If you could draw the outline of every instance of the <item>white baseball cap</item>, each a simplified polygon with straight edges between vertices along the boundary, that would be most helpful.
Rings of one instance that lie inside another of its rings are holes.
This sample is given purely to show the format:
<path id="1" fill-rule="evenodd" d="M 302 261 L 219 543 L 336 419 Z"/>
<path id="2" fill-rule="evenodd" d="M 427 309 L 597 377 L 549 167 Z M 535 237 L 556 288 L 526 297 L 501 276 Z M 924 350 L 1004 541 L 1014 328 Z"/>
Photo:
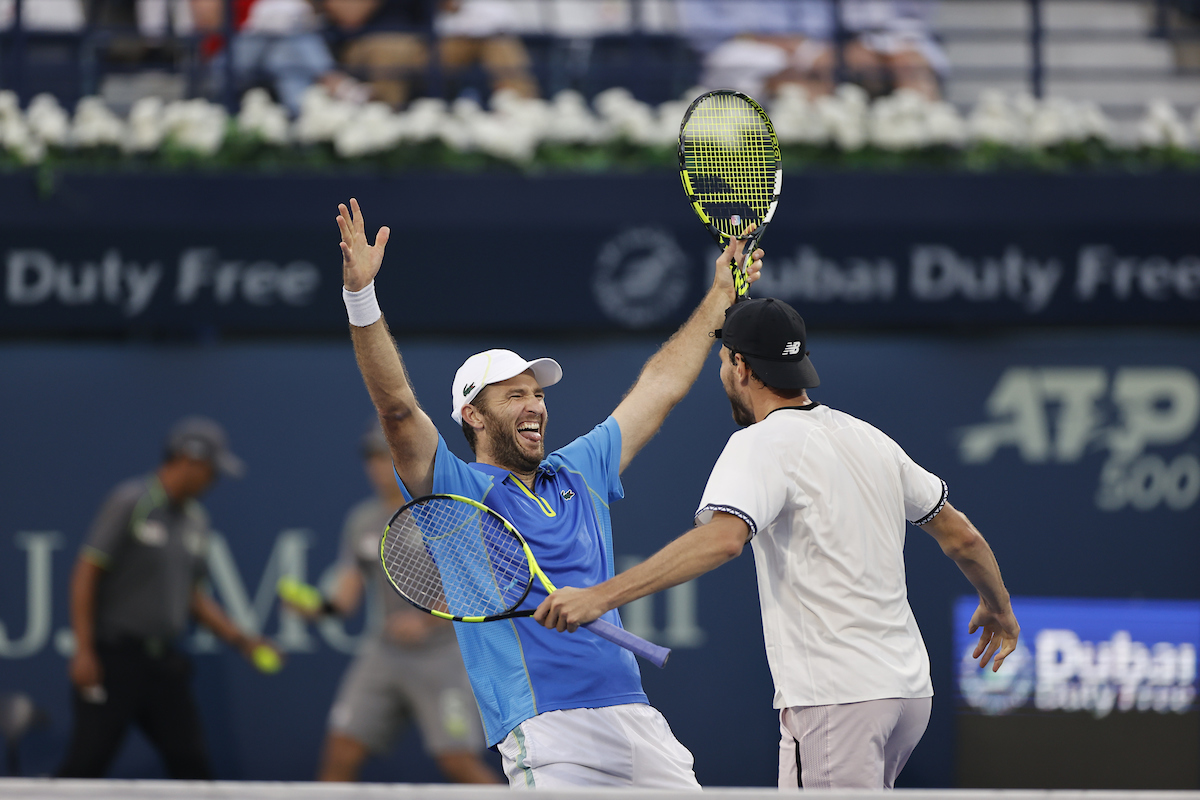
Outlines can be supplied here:
<path id="1" fill-rule="evenodd" d="M 562 377 L 562 367 L 551 358 L 539 358 L 528 362 L 512 351 L 503 349 L 492 349 L 474 355 L 467 359 L 457 371 L 452 387 L 452 417 L 456 423 L 462 424 L 462 407 L 471 403 L 485 386 L 512 378 L 530 369 L 536 381 L 543 388 L 557 383 Z"/>

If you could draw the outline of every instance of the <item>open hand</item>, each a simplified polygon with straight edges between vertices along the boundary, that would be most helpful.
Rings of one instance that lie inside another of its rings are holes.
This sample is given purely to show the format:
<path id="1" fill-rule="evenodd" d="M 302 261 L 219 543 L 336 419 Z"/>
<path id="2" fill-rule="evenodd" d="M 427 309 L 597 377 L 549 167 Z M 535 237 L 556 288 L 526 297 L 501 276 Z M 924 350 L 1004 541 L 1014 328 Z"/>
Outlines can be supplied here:
<path id="1" fill-rule="evenodd" d="M 345 204 L 339 204 L 339 213 L 337 220 L 342 239 L 340 245 L 343 256 L 343 281 L 345 288 L 351 291 L 361 290 L 373 281 L 379 270 L 383 259 L 385 247 L 390 235 L 390 229 L 386 226 L 379 229 L 373 246 L 368 243 L 362 213 L 357 200 L 351 197 L 349 210 Z"/>
<path id="2" fill-rule="evenodd" d="M 1005 611 L 998 613 L 990 611 L 981 601 L 971 620 L 968 633 L 972 634 L 981 629 L 982 633 L 973 654 L 973 658 L 977 658 L 981 669 L 985 667 L 994 654 L 993 672 L 998 671 L 1006 657 L 1016 649 L 1020 627 L 1010 607 Z"/>

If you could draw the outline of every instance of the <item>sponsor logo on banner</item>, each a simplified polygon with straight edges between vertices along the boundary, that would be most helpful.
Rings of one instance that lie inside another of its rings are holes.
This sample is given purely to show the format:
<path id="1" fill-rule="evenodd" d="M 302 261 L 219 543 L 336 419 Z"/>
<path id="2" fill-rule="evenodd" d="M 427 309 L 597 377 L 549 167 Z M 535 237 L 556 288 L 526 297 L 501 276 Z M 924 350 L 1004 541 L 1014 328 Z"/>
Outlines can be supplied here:
<path id="1" fill-rule="evenodd" d="M 637 228 L 626 230 L 605 242 L 598 253 L 592 284 L 593 293 L 598 305 L 609 318 L 625 327 L 636 329 L 651 326 L 672 317 L 686 298 L 689 288 L 688 259 L 670 234 L 654 228 Z"/>
<path id="2" fill-rule="evenodd" d="M 311 530 L 296 528 L 278 532 L 265 562 L 252 569 L 230 546 L 228 539 L 216 532 L 210 536 L 205 555 L 208 579 L 214 596 L 237 626 L 256 635 L 268 635 L 282 653 L 314 653 L 323 645 L 336 652 L 353 653 L 383 624 L 381 604 L 367 603 L 366 620 L 359 633 L 350 632 L 356 625 L 338 616 L 326 616 L 310 625 L 295 613 L 281 608 L 276 586 L 283 576 L 309 582 L 310 550 L 318 539 Z M 73 555 L 68 552 L 64 537 L 56 531 L 28 531 L 15 534 L 0 551 L 0 564 L 10 569 L 3 577 L 14 586 L 25 586 L 23 594 L 13 593 L 0 607 L 0 660 L 34 658 L 51 651 L 69 659 L 76 646 L 63 596 L 53 593 L 55 575 L 70 569 Z M 624 606 L 622 613 L 626 629 L 673 648 L 698 648 L 708 637 L 699 624 L 698 588 L 694 581 Z M 212 633 L 201 627 L 188 637 L 188 649 L 196 654 L 215 653 L 221 649 Z M 342 566 L 335 561 L 312 579 L 326 593 L 333 590 Z M 379 549 L 376 537 L 371 548 L 364 539 L 358 555 L 378 560 Z M 642 556 L 618 555 L 618 563 L 624 570 L 641 562 Z"/>
<path id="3" fill-rule="evenodd" d="M 311 305 L 321 280 L 317 266 L 304 260 L 281 264 L 265 260 L 237 260 L 223 257 L 215 248 L 198 247 L 182 251 L 173 271 L 158 261 L 142 263 L 124 258 L 118 249 L 109 249 L 94 259 L 68 263 L 44 248 L 9 249 L 5 257 L 4 300 L 10 307 L 62 306 L 71 307 L 110 307 L 126 318 L 137 318 L 155 305 L 187 306 L 202 301 L 224 306 L 240 304 L 257 307 L 278 305 L 300 307 Z"/>
<path id="4" fill-rule="evenodd" d="M 1041 711 L 1080 711 L 1101 718 L 1113 713 L 1146 712 L 1181 715 L 1196 707 L 1197 650 L 1200 645 L 1200 602 L 1013 598 L 1014 611 L 1022 625 L 1021 642 L 996 673 L 990 667 L 981 670 L 973 656 L 976 637 L 966 634 L 967 624 L 979 601 L 977 597 L 963 597 L 955 604 L 956 649 L 961 655 L 957 666 L 959 694 L 965 706 L 991 716 L 1031 708 Z"/>
<path id="5" fill-rule="evenodd" d="M 1073 258 L 1038 256 L 1013 243 L 992 254 L 968 255 L 945 243 L 918 243 L 909 248 L 907 261 L 889 256 L 827 256 L 810 244 L 802 244 L 792 256 L 774 254 L 756 287 L 758 294 L 797 303 L 889 303 L 907 297 L 923 303 L 1013 303 L 1029 316 L 1045 313 L 1053 305 L 1085 306 L 1094 302 L 1173 301 L 1200 301 L 1200 255 L 1187 254 L 1176 258 L 1124 254 L 1108 244 L 1083 244 Z"/>
<path id="6" fill-rule="evenodd" d="M 1004 371 L 985 403 L 985 412 L 991 420 L 964 429 L 958 447 L 963 463 L 988 464 L 1000 450 L 1012 448 L 1026 464 L 1074 464 L 1095 453 L 1104 455 L 1094 502 L 1102 511 L 1168 509 L 1179 512 L 1194 508 L 1200 495 L 1200 461 L 1195 450 L 1180 452 L 1181 446 L 1194 443 L 1200 417 L 1200 378 L 1183 367 L 1121 367 L 1111 371 L 1101 367 L 1036 367 L 1014 366 Z"/>

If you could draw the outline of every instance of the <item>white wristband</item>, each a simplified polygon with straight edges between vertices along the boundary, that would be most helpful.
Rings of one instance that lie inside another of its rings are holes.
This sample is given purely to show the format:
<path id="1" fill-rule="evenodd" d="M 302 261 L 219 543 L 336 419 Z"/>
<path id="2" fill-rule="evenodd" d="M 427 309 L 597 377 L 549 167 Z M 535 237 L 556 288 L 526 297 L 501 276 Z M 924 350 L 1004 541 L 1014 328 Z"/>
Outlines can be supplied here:
<path id="1" fill-rule="evenodd" d="M 380 319 L 382 315 L 375 293 L 374 280 L 362 289 L 354 292 L 343 287 L 343 297 L 347 310 L 350 324 L 357 327 L 366 327 Z"/>

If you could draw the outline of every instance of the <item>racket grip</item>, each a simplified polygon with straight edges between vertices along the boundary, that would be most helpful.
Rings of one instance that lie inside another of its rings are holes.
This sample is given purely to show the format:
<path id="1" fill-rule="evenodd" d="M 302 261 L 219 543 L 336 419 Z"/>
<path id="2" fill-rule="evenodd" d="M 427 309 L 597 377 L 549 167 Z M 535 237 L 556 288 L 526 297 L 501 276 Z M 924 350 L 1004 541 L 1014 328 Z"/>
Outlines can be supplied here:
<path id="1" fill-rule="evenodd" d="M 580 626 L 587 629 L 596 635 L 622 647 L 640 656 L 660 668 L 664 667 L 671 652 L 669 648 L 659 646 L 602 619 L 598 619 Z"/>

